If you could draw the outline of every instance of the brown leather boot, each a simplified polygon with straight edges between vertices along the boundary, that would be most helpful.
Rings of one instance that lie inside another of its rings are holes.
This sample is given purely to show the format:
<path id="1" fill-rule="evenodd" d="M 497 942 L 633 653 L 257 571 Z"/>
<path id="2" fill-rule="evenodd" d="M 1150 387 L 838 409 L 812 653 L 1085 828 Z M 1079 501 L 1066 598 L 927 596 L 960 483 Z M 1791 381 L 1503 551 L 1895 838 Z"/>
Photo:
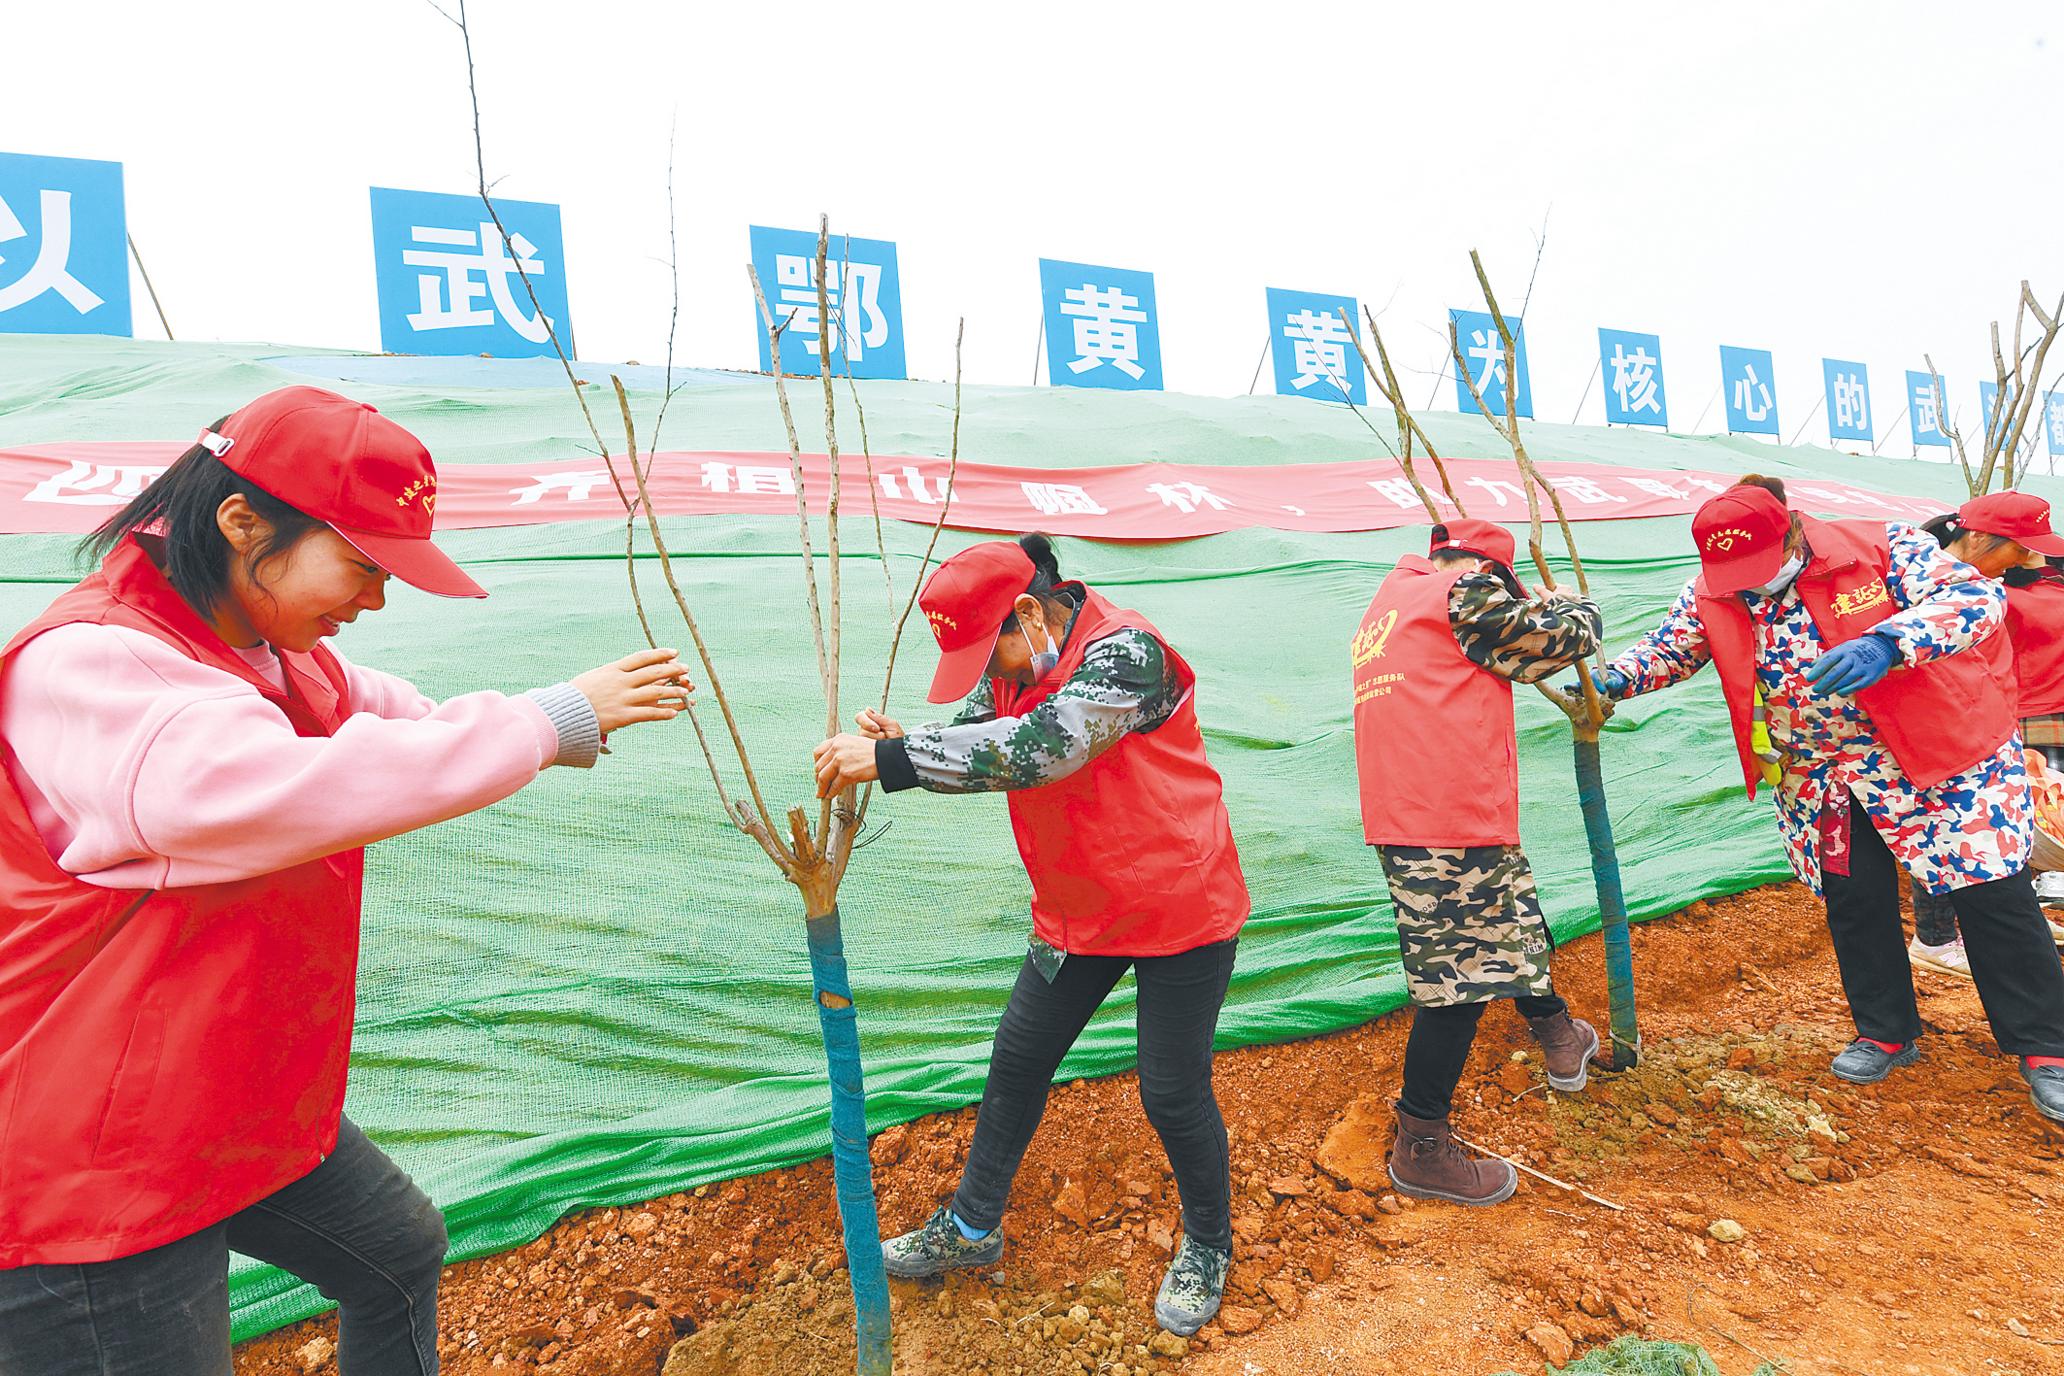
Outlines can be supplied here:
<path id="1" fill-rule="evenodd" d="M 1507 1200 L 1516 1191 L 1517 1171 L 1502 1160 L 1475 1158 L 1453 1141 L 1448 1119 L 1419 1119 L 1399 1110 L 1397 1131 L 1387 1171 L 1397 1192 L 1414 1198 L 1442 1200 L 1472 1206 L 1491 1206 Z"/>
<path id="2" fill-rule="evenodd" d="M 1598 1034 L 1589 1023 L 1573 1018 L 1566 1010 L 1550 1017 L 1527 1020 L 1538 1043 L 1542 1047 L 1550 1086 L 1559 1091 L 1572 1093 L 1583 1090 L 1587 1084 L 1589 1061 L 1601 1046 Z"/>

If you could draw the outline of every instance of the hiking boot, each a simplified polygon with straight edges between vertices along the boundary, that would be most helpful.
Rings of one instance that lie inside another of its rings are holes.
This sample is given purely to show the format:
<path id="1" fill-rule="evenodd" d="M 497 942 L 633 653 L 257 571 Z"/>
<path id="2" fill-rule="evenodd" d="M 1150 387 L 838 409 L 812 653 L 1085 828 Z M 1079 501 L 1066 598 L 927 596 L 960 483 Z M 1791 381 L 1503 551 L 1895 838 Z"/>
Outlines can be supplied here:
<path id="1" fill-rule="evenodd" d="M 1230 1260 L 1230 1251 L 1199 1244 L 1185 1235 L 1174 1254 L 1157 1295 L 1154 1314 L 1160 1327 L 1176 1336 L 1189 1338 L 1218 1313 Z"/>
<path id="2" fill-rule="evenodd" d="M 948 1207 L 940 1207 L 920 1228 L 883 1242 L 882 1247 L 885 1268 L 890 1275 L 905 1278 L 932 1278 L 953 1270 L 992 1264 L 1001 1258 L 1004 1240 L 1000 1226 L 976 1241 L 963 1236 Z"/>
<path id="3" fill-rule="evenodd" d="M 1585 1021 L 1574 1018 L 1565 1010 L 1549 1017 L 1527 1019 L 1536 1040 L 1543 1050 L 1549 1084 L 1555 1090 L 1571 1093 L 1583 1090 L 1587 1084 L 1589 1059 L 1600 1049 L 1600 1039 L 1595 1029 Z"/>
<path id="4" fill-rule="evenodd" d="M 1448 1118 L 1420 1119 L 1397 1110 L 1398 1128 L 1388 1166 L 1389 1178 L 1398 1193 L 1419 1199 L 1433 1199 L 1473 1206 L 1500 1204 L 1515 1192 L 1518 1177 L 1515 1169 L 1505 1161 L 1472 1157 L 1452 1139 Z"/>
<path id="5" fill-rule="evenodd" d="M 1967 979 L 1973 979 L 1963 941 L 1960 937 L 1938 946 L 1925 944 L 1917 936 L 1909 945 L 1908 952 L 1910 963 L 1915 966 L 1934 970 Z"/>
<path id="6" fill-rule="evenodd" d="M 1833 1059 L 1830 1070 L 1838 1078 L 1857 1084 L 1871 1084 L 1884 1080 L 1892 1069 L 1911 1064 L 1919 1058 L 1918 1042 L 1909 1042 L 1896 1052 L 1888 1053 L 1875 1043 L 1859 1038 Z"/>
<path id="7" fill-rule="evenodd" d="M 2049 1065 L 2030 1067 L 2024 1058 L 2021 1067 L 2022 1077 L 2029 1083 L 2031 1100 L 2043 1116 L 2064 1124 L 2064 1067 Z"/>

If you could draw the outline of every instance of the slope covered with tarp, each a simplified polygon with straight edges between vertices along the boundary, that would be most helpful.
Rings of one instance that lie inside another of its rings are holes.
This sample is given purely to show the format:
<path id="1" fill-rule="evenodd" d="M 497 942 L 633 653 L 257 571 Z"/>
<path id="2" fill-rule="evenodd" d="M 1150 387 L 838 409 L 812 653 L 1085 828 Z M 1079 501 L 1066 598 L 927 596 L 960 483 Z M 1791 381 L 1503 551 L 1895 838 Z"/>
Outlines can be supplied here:
<path id="1" fill-rule="evenodd" d="M 687 726 L 627 732 L 593 775 L 557 770 L 503 805 L 372 849 L 350 1113 L 438 1199 L 461 1257 L 525 1242 L 570 1208 L 649 1196 L 823 1154 L 829 1145 L 823 1072 L 796 898 L 721 816 Z M 1151 545 L 1063 541 L 1064 569 L 1149 614 L 1198 668 L 1200 709 L 1256 901 L 1219 1033 L 1222 1046 L 1309 1035 L 1362 1021 L 1403 1002 L 1395 935 L 1377 867 L 1360 840 L 1349 723 L 1347 644 L 1373 588 L 1398 554 L 1424 547 L 1421 528 L 1366 534 L 1294 534 L 1260 529 Z M 876 1126 L 978 1099 L 988 1040 L 1024 946 L 1027 890 L 999 798 L 879 800 L 869 820 L 893 825 L 857 854 L 842 899 Z M 442 465 L 578 459 L 588 437 L 555 365 L 323 355 L 275 347 L 0 337 L 0 447 L 66 440 L 185 439 L 253 394 L 295 381 L 321 381 L 374 403 L 424 437 Z M 443 602 L 398 588 L 385 611 L 351 628 L 340 648 L 440 695 L 551 682 L 635 647 L 619 520 L 451 532 L 442 541 L 493 594 L 485 604 Z M 1770 819 L 1746 799 L 1711 679 L 1622 709 L 1607 729 L 1604 758 L 1630 908 L 1637 920 L 1782 875 Z M 969 387 L 961 453 L 991 463 L 1062 468 L 1125 463 L 1264 464 L 1379 458 L 1382 446 L 1346 411 L 1303 400 Z M 804 801 L 822 720 L 791 515 L 671 520 L 676 567 L 733 692 L 771 800 Z M 1961 486 L 1949 468 L 1729 439 L 1538 425 L 1527 432 L 1537 459 L 1832 479 L 1955 503 Z M 1564 719 L 1530 693 L 1519 695 L 1524 825 L 1549 914 L 1564 938 L 1597 925 Z M 1589 523 L 1579 533 L 1615 647 L 1652 623 L 1693 567 L 1683 517 Z M 673 402 L 662 442 L 675 448 L 777 450 L 786 447 L 769 381 L 748 375 L 693 372 Z M 865 504 L 848 504 L 845 698 L 855 708 L 877 694 L 891 615 Z M 951 417 L 951 386 L 873 382 L 862 393 L 876 452 L 944 454 Z M 0 537 L 0 631 L 12 632 L 77 575 L 67 536 Z M 237 1333 L 245 1336 L 318 1309 L 314 1292 L 251 1266 L 234 1277 Z M 1113 1073 L 1132 1061 L 1129 984 L 1094 1021 L 1061 1074 Z M 918 721 L 934 651 L 914 625 L 891 712 Z M 1489 459 L 1503 452 L 1481 420 L 1440 413 L 1425 419 L 1443 449 Z M 891 522 L 884 535 L 899 602 L 926 543 L 923 527 Z M 661 379 L 651 368 L 626 370 L 643 421 L 655 411 Z M 685 648 L 651 560 L 644 586 Z M 942 555 L 982 537 L 946 532 Z M 607 368 L 579 369 L 607 397 Z"/>

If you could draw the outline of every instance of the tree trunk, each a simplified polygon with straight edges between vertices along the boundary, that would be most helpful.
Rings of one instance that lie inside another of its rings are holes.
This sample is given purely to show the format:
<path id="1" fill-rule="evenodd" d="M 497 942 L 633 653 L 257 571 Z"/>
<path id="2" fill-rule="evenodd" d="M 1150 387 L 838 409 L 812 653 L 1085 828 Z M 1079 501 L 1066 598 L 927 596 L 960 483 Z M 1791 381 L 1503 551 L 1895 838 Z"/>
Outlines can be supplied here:
<path id="1" fill-rule="evenodd" d="M 1599 743 L 1595 728 L 1588 732 L 1580 728 L 1574 736 L 1575 772 L 1580 806 L 1587 834 L 1598 901 L 1606 965 L 1610 1030 L 1610 1067 L 1615 1070 L 1631 1069 L 1638 1059 L 1639 1043 L 1629 931 L 1617 853 L 1604 793 Z"/>
<path id="2" fill-rule="evenodd" d="M 838 908 L 834 904 L 827 914 L 807 919 L 806 930 L 815 996 L 827 1059 L 832 1100 L 831 1123 L 835 1187 L 856 1314 L 858 1376 L 889 1376 L 891 1368 L 890 1302 L 882 1254 L 866 1127 L 864 1089 L 854 1006 L 840 932 Z"/>

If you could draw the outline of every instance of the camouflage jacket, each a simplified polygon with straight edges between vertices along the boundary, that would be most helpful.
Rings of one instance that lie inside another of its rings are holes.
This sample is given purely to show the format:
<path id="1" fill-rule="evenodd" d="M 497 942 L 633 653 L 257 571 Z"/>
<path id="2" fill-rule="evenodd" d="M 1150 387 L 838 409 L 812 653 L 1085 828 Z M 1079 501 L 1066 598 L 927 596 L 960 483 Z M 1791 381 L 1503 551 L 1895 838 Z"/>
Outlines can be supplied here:
<path id="1" fill-rule="evenodd" d="M 1556 590 L 1525 601 L 1513 595 L 1499 577 L 1483 573 L 1466 573 L 1455 582 L 1449 598 L 1449 623 L 1464 654 L 1482 669 L 1515 682 L 1532 683 L 1570 666 L 1576 659 L 1596 653 L 1602 636 L 1602 615 L 1594 602 Z"/>
<path id="2" fill-rule="evenodd" d="M 1095 642 L 1071 677 L 1030 712 L 1016 717 L 998 717 L 989 680 L 983 679 L 952 721 L 913 728 L 903 739 L 883 742 L 877 747 L 877 762 L 885 792 L 918 786 L 942 794 L 1027 789 L 1060 780 L 1080 769 L 1130 731 L 1151 731 L 1171 717 L 1183 698 L 1180 678 L 1157 640 L 1146 632 L 1128 627 Z"/>

